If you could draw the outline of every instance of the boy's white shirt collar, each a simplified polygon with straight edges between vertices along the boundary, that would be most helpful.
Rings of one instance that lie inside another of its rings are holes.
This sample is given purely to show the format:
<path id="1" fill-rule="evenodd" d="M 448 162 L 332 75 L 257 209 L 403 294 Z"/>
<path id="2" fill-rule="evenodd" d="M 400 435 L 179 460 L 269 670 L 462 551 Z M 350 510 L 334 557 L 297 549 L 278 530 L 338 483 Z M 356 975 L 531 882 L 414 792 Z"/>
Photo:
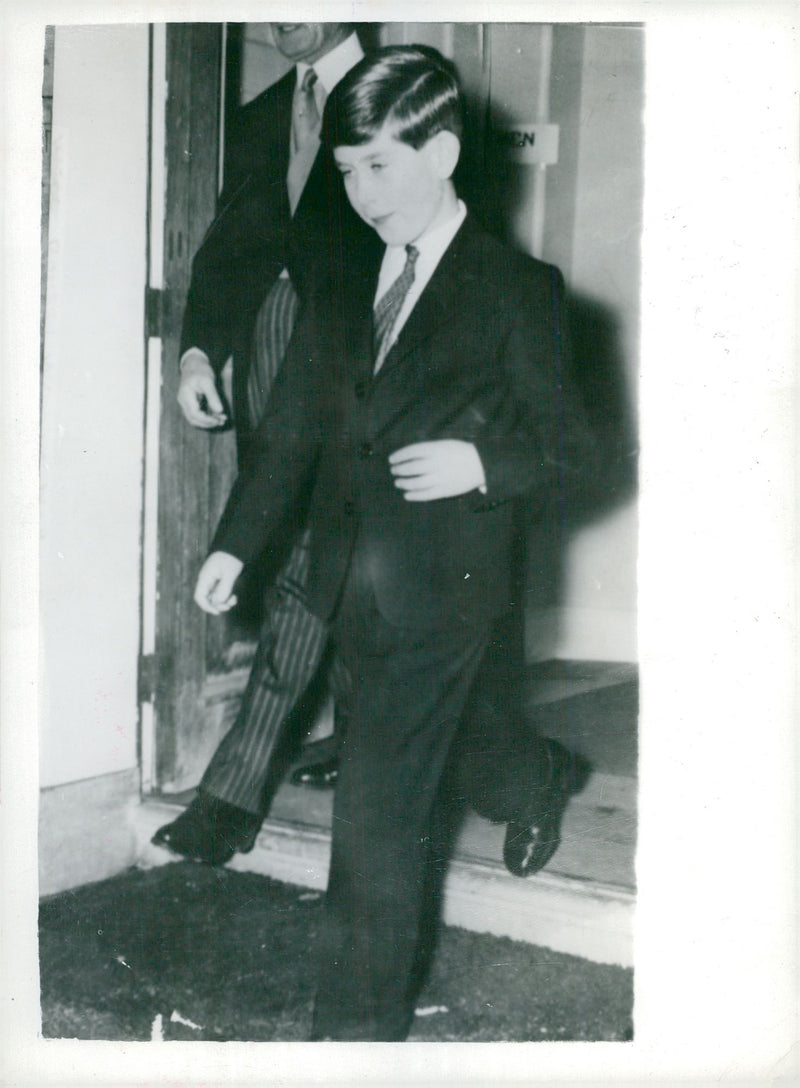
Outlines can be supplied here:
<path id="1" fill-rule="evenodd" d="M 419 253 L 414 269 L 415 277 L 394 326 L 392 341 L 396 338 L 439 263 L 468 214 L 464 201 L 458 199 L 456 213 L 445 222 L 423 233 L 413 244 Z M 376 304 L 402 272 L 406 259 L 405 245 L 387 246 L 382 262 L 375 297 Z"/>
<path id="2" fill-rule="evenodd" d="M 312 65 L 299 61 L 296 66 L 297 70 L 297 86 L 301 84 L 307 70 L 312 67 L 317 75 L 320 88 L 327 96 L 350 69 L 363 58 L 364 53 L 356 33 L 354 32 L 342 42 Z"/>

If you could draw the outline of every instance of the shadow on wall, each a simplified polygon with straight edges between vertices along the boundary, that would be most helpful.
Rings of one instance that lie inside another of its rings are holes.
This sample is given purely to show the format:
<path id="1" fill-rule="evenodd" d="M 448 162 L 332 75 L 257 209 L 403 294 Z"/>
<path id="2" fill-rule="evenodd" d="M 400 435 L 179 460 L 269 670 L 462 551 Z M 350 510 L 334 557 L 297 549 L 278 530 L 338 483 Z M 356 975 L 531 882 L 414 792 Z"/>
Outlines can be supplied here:
<path id="1" fill-rule="evenodd" d="M 571 515 L 570 528 L 576 528 L 608 514 L 634 496 L 637 488 L 638 456 L 638 435 L 625 375 L 626 369 L 621 347 L 620 320 L 611 308 L 591 298 L 572 292 L 568 298 L 568 318 L 572 343 L 575 380 L 581 392 L 590 428 L 596 441 L 595 469 Z"/>
<path id="2" fill-rule="evenodd" d="M 567 548 L 571 534 L 613 513 L 636 495 L 638 476 L 638 437 L 633 398 L 626 375 L 631 372 L 630 361 L 624 355 L 621 315 L 599 300 L 570 289 L 568 284 L 568 323 L 573 362 L 573 376 L 581 395 L 595 444 L 594 461 L 580 488 L 570 495 L 568 509 L 560 509 L 557 501 L 528 518 L 525 601 L 528 618 L 535 616 L 535 634 L 529 640 L 529 655 L 536 657 L 549 657 L 558 643 L 557 608 L 563 602 Z M 507 119 L 495 105 L 488 110 L 475 98 L 468 100 L 462 159 L 455 179 L 460 193 L 487 229 L 511 245 L 520 245 L 513 235 L 514 224 L 532 213 L 528 172 L 508 161 L 493 134 L 505 128 Z"/>
<path id="3" fill-rule="evenodd" d="M 627 365 L 623 355 L 620 316 L 605 304 L 568 288 L 568 320 L 574 360 L 574 376 L 583 397 L 588 419 L 598 445 L 597 468 L 590 485 L 583 491 L 570 523 L 572 528 L 607 514 L 636 494 L 638 436 L 626 377 Z M 518 245 L 512 227 L 530 203 L 529 172 L 508 161 L 493 134 L 506 128 L 511 120 L 494 105 L 489 110 L 474 97 L 467 97 L 462 158 L 454 178 L 459 192 L 487 229 L 511 245 Z"/>
<path id="4" fill-rule="evenodd" d="M 571 535 L 612 513 L 635 497 L 638 480 L 638 438 L 622 350 L 619 319 L 609 307 L 583 295 L 571 292 L 568 296 L 568 319 L 572 341 L 574 378 L 580 391 L 595 445 L 593 463 L 579 489 L 573 494 L 566 510 L 560 510 L 555 503 L 550 504 L 529 535 L 526 576 L 526 613 L 529 618 L 528 657 L 541 660 L 551 657 L 559 641 L 558 606 L 563 603 L 567 552 Z"/>

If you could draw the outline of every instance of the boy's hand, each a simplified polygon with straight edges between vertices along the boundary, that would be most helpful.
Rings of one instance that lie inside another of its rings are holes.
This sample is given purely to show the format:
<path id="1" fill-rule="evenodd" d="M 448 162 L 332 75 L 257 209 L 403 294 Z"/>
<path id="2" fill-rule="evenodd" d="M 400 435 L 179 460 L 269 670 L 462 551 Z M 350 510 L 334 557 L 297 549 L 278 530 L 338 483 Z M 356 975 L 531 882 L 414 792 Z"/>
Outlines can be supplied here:
<path id="1" fill-rule="evenodd" d="M 395 485 L 405 493 L 404 498 L 409 501 L 428 501 L 461 495 L 486 486 L 484 470 L 478 451 L 473 444 L 460 440 L 447 439 L 413 444 L 393 452 L 389 457 L 390 470 L 394 478 Z"/>
<path id="2" fill-rule="evenodd" d="M 227 611 L 237 603 L 237 599 L 232 592 L 233 586 L 244 565 L 241 560 L 225 552 L 213 552 L 205 561 L 198 576 L 194 597 L 196 603 L 201 609 L 215 616 Z"/>
<path id="3" fill-rule="evenodd" d="M 193 426 L 205 429 L 212 429 L 223 425 L 227 421 L 224 407 L 217 391 L 215 374 L 205 354 L 198 349 L 192 348 L 184 354 L 181 364 L 181 375 L 177 398 L 186 420 Z"/>

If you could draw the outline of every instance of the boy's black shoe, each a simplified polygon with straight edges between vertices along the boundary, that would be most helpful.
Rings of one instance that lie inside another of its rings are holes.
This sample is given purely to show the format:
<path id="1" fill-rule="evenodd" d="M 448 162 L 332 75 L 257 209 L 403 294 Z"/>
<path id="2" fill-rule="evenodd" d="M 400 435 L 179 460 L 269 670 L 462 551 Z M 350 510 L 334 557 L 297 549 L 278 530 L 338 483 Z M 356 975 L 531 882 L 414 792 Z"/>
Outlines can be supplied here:
<path id="1" fill-rule="evenodd" d="M 194 860 L 217 866 L 225 864 L 237 852 L 246 853 L 252 850 L 264 817 L 240 808 L 206 793 L 200 791 L 184 812 L 174 821 L 158 829 L 151 840 L 156 845 L 164 846 L 175 853 Z"/>
<path id="2" fill-rule="evenodd" d="M 510 821 L 507 826 L 503 852 L 505 866 L 514 876 L 525 877 L 540 871 L 553 857 L 560 843 L 561 822 L 570 795 L 582 789 L 589 777 L 591 767 L 585 758 L 568 750 L 556 741 L 547 740 L 547 753 L 549 766 L 544 785 L 530 813 L 520 821 Z"/>

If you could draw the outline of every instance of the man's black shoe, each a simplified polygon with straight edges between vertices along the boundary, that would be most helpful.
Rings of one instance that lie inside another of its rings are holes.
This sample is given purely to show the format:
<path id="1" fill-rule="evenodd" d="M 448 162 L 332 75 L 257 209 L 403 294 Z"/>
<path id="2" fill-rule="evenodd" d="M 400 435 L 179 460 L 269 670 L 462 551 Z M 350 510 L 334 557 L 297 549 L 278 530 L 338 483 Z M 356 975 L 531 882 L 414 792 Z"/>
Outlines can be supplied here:
<path id="1" fill-rule="evenodd" d="M 553 857 L 560 843 L 561 822 L 570 794 L 577 792 L 586 784 L 591 768 L 586 758 L 569 751 L 556 741 L 547 740 L 547 756 L 549 763 L 544 785 L 530 813 L 520 820 L 508 822 L 506 831 L 503 854 L 505 866 L 514 876 L 525 877 L 540 871 Z"/>
<path id="2" fill-rule="evenodd" d="M 296 769 L 292 774 L 290 780 L 292 784 L 307 787 L 321 789 L 330 788 L 335 785 L 338 777 L 338 758 L 334 758 L 319 762 L 305 764 Z"/>
<path id="3" fill-rule="evenodd" d="M 182 814 L 174 821 L 158 829 L 151 840 L 156 845 L 164 846 L 175 853 L 191 859 L 218 866 L 227 863 L 236 852 L 246 853 L 252 850 L 262 822 L 262 817 L 205 793 L 200 792 Z"/>

